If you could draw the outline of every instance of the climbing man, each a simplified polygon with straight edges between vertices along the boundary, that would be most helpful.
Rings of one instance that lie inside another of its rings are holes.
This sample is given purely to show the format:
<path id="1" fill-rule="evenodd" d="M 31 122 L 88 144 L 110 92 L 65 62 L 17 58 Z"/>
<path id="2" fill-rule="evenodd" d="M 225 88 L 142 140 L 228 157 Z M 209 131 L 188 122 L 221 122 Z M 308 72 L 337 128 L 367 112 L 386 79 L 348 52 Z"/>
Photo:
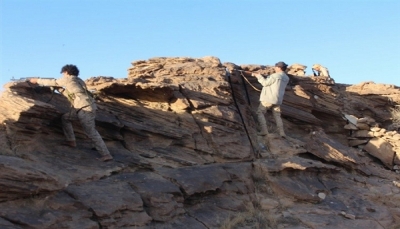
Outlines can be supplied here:
<path id="1" fill-rule="evenodd" d="M 312 67 L 312 69 L 314 73 L 314 76 L 321 76 L 330 77 L 328 69 L 319 64 L 314 64 Z M 315 72 L 314 71 L 317 71 L 317 75 Z"/>
<path id="2" fill-rule="evenodd" d="M 91 140 L 98 151 L 101 154 L 100 161 L 108 161 L 113 159 L 102 138 L 95 128 L 96 105 L 91 93 L 87 90 L 85 82 L 78 77 L 79 73 L 79 69 L 74 65 L 66 65 L 61 68 L 62 77 L 58 79 L 49 79 L 33 78 L 29 79 L 30 83 L 46 86 L 62 87 L 63 89 L 62 94 L 67 97 L 71 104 L 71 110 L 62 116 L 62 124 L 63 130 L 66 140 L 63 144 L 73 148 L 76 147 L 76 141 L 71 121 L 74 120 L 79 120 L 86 134 Z"/>
<path id="3" fill-rule="evenodd" d="M 287 68 L 287 64 L 283 62 L 277 62 L 274 67 L 275 73 L 272 74 L 266 77 L 258 73 L 252 73 L 252 76 L 255 76 L 263 87 L 260 96 L 260 104 L 257 110 L 257 116 L 261 131 L 260 130 L 260 135 L 268 135 L 267 123 L 265 118 L 265 114 L 268 109 L 271 109 L 274 118 L 279 132 L 279 135 L 284 138 L 286 137 L 283 126 L 283 123 L 281 117 L 281 112 L 280 105 L 282 104 L 286 86 L 289 82 L 289 78 L 285 72 Z"/>

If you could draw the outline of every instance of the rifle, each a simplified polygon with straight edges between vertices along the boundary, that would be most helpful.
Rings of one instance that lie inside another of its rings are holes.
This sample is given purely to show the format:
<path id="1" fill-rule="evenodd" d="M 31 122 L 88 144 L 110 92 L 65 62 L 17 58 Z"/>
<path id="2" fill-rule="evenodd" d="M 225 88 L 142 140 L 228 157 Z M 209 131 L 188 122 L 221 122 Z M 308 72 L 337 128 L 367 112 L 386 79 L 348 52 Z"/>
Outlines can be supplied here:
<path id="1" fill-rule="evenodd" d="M 11 79 L 11 81 L 16 82 L 29 82 L 30 79 L 55 79 L 53 78 L 48 78 L 32 77 L 24 77 L 17 79 L 16 80 L 13 76 Z"/>
<path id="2" fill-rule="evenodd" d="M 11 79 L 11 81 L 19 83 L 17 82 L 27 82 L 31 79 L 36 78 L 40 78 L 38 77 L 25 77 L 17 79 L 16 80 L 13 76 Z"/>
<path id="3" fill-rule="evenodd" d="M 16 80 L 13 76 L 11 79 L 11 81 L 18 83 L 26 82 L 27 83 L 32 87 L 35 93 L 40 93 L 41 89 L 46 86 L 40 86 L 38 85 L 34 86 L 28 81 L 31 79 L 55 79 L 53 78 L 49 78 L 31 77 L 24 77 L 17 79 Z M 51 96 L 49 100 L 45 102 L 49 102 L 53 97 L 55 93 L 60 94 L 64 91 L 64 89 L 63 87 L 55 86 L 48 86 L 51 92 Z"/>
<path id="4" fill-rule="evenodd" d="M 18 83 L 23 82 L 27 82 L 28 84 L 32 86 L 29 81 L 31 80 L 29 79 L 55 79 L 53 78 L 48 78 L 32 77 L 25 77 L 17 79 L 16 80 L 13 76 L 11 79 L 11 81 Z M 55 86 L 49 86 L 49 88 L 50 88 L 52 92 L 56 92 L 54 91 L 60 92 L 61 88 L 63 90 L 64 88 L 63 87 Z M 43 87 L 41 86 L 34 86 L 37 87 Z"/>

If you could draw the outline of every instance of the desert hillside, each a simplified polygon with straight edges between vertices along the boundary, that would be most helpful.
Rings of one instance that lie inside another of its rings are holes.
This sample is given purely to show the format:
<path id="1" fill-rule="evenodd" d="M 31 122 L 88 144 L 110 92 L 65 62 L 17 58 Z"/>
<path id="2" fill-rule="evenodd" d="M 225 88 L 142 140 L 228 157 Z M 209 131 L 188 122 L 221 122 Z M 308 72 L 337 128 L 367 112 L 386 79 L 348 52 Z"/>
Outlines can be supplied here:
<path id="1" fill-rule="evenodd" d="M 338 228 L 357 229 L 361 228 L 390 229 L 400 228 L 400 125 L 393 116 L 400 105 L 400 87 L 366 82 L 356 85 L 341 84 L 328 77 L 298 76 L 292 70 L 282 106 L 282 116 L 287 139 L 275 134 L 275 125 L 271 113 L 267 114 L 271 134 L 264 137 L 257 135 L 256 111 L 261 87 L 257 80 L 237 70 L 270 74 L 274 69 L 270 66 L 223 63 L 216 57 L 192 58 L 186 57 L 166 58 L 160 57 L 133 62 L 126 79 L 98 76 L 86 80 L 88 88 L 95 92 L 98 106 L 96 126 L 114 157 L 114 161 L 102 162 L 96 160 L 98 155 L 78 123 L 74 123 L 78 147 L 70 148 L 60 144 L 64 139 L 61 127 L 61 115 L 68 111 L 70 105 L 65 97 L 45 87 L 38 87 L 25 82 L 11 82 L 5 85 L 0 102 L 0 228 L 15 229 L 94 228 L 129 228 L 133 229 L 168 228 L 179 229 L 244 228 L 333 229 Z"/>

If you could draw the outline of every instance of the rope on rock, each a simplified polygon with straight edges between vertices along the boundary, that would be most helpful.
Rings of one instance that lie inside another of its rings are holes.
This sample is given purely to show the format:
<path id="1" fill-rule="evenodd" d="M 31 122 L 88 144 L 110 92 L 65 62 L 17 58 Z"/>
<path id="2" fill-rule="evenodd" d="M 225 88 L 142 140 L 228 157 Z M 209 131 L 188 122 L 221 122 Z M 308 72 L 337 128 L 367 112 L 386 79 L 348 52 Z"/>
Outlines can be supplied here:
<path id="1" fill-rule="evenodd" d="M 249 80 L 244 76 L 243 71 L 240 71 L 241 75 L 245 80 L 253 89 L 257 91 L 261 91 L 261 90 L 257 88 L 249 82 Z"/>

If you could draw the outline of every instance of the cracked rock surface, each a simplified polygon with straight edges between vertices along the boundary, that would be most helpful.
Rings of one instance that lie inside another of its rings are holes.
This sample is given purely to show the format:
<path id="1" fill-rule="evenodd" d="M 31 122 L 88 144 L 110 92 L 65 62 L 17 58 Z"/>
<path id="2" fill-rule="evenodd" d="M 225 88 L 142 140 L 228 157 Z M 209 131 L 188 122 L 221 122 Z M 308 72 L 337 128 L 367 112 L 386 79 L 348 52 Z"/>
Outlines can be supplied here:
<path id="1" fill-rule="evenodd" d="M 259 137 L 255 111 L 258 105 L 260 87 L 256 79 L 242 74 L 234 69 L 270 74 L 274 70 L 271 66 L 223 63 L 216 57 L 201 58 L 179 57 L 162 57 L 132 62 L 127 78 L 93 77 L 86 80 L 88 88 L 96 91 L 97 106 L 96 127 L 114 157 L 114 161 L 102 162 L 95 159 L 99 156 L 77 122 L 73 124 L 77 139 L 77 149 L 60 145 L 64 138 L 61 128 L 61 115 L 70 109 L 67 99 L 45 87 L 31 85 L 25 82 L 11 82 L 5 85 L 0 102 L 0 228 L 18 229 L 23 228 L 139 228 L 143 229 L 160 228 L 290 228 L 294 229 L 343 228 L 375 228 L 394 229 L 400 227 L 400 194 L 398 168 L 400 161 L 399 131 L 391 120 L 390 109 L 400 104 L 400 90 L 398 86 L 376 84 L 368 82 L 357 85 L 337 84 L 331 78 L 290 75 L 291 81 L 286 90 L 282 112 L 287 139 L 275 135 L 273 115 L 267 114 L 271 135 Z"/>

